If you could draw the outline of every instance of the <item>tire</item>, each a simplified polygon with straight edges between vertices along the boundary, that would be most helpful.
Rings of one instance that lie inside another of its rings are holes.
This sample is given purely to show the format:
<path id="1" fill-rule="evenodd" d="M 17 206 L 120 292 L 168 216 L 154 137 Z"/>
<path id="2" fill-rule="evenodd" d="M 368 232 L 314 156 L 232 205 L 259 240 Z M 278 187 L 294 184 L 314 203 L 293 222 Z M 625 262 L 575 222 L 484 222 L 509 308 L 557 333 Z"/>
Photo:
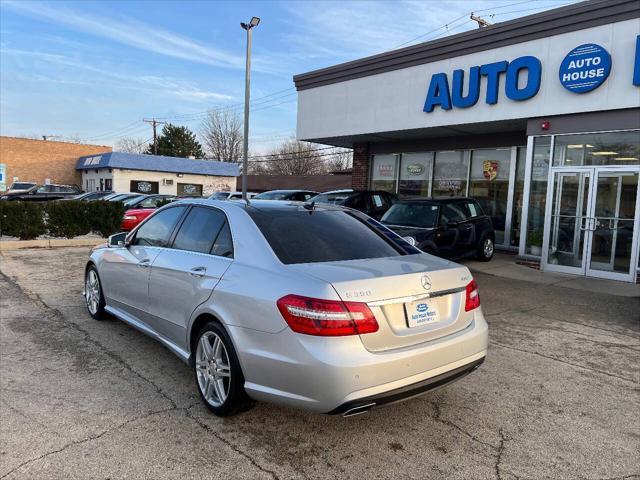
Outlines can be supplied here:
<path id="1" fill-rule="evenodd" d="M 87 309 L 91 317 L 96 320 L 104 320 L 108 314 L 104 311 L 105 302 L 100 280 L 99 275 L 95 266 L 91 265 L 85 272 L 85 279 L 84 296 Z"/>
<path id="2" fill-rule="evenodd" d="M 233 345 L 226 331 L 218 322 L 207 322 L 199 332 L 195 340 L 193 347 L 194 356 L 193 365 L 196 386 L 202 400 L 208 409 L 217 416 L 222 417 L 231 416 L 246 410 L 251 407 L 251 401 L 244 389 L 244 377 Z"/>
<path id="3" fill-rule="evenodd" d="M 493 238 L 489 236 L 485 236 L 479 243 L 477 250 L 476 258 L 481 261 L 486 262 L 490 261 L 494 255 L 495 251 L 495 246 Z"/>

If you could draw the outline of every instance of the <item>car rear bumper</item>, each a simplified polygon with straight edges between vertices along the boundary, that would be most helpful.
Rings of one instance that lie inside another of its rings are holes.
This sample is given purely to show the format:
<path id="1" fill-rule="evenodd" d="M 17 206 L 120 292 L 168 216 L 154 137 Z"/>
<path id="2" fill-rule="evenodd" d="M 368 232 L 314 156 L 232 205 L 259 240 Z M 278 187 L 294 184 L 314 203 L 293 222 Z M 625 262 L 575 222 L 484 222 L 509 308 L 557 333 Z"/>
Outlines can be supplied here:
<path id="1" fill-rule="evenodd" d="M 327 413 L 333 415 L 354 415 L 359 413 L 363 413 L 372 408 L 409 399 L 446 385 L 462 378 L 478 368 L 484 361 L 486 357 L 483 357 L 470 363 L 419 382 L 381 393 L 346 402 Z"/>
<path id="2" fill-rule="evenodd" d="M 368 352 L 358 336 L 326 338 L 295 334 L 288 328 L 277 334 L 268 334 L 235 327 L 229 327 L 234 343 L 245 348 L 237 348 L 245 379 L 245 389 L 251 398 L 324 413 L 345 413 L 348 409 L 368 403 L 380 405 L 412 397 L 460 378 L 478 367 L 487 354 L 488 328 L 480 309 L 477 309 L 472 322 L 461 331 L 411 347 L 376 353 Z"/>

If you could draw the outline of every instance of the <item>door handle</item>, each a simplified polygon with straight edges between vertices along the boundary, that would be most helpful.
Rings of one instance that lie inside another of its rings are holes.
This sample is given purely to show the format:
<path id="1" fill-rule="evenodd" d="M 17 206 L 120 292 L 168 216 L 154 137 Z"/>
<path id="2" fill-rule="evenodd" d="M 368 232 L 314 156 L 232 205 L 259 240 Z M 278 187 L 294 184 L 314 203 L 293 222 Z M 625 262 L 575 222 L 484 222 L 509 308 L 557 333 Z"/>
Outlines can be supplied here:
<path id="1" fill-rule="evenodd" d="M 199 266 L 191 269 L 190 268 L 189 274 L 193 276 L 197 276 L 200 277 L 205 275 L 207 268 L 203 266 Z"/>
<path id="2" fill-rule="evenodd" d="M 149 267 L 150 263 L 150 259 L 146 258 L 146 259 L 141 260 L 138 262 L 138 266 L 143 267 Z"/>

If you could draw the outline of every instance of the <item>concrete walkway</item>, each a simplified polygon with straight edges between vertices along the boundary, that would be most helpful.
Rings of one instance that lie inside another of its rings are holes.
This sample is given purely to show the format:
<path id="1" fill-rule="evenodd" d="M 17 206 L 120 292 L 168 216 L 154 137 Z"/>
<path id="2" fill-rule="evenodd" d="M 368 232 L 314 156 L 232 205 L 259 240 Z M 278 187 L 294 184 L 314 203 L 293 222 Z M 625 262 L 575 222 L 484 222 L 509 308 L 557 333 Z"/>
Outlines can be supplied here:
<path id="1" fill-rule="evenodd" d="M 545 285 L 554 285 L 585 291 L 628 297 L 640 297 L 640 285 L 616 281 L 551 272 L 543 272 L 523 265 L 515 264 L 516 257 L 510 254 L 496 253 L 493 259 L 489 262 L 481 262 L 474 260 L 466 260 L 461 262 L 473 271 L 501 277 L 538 283 Z"/>

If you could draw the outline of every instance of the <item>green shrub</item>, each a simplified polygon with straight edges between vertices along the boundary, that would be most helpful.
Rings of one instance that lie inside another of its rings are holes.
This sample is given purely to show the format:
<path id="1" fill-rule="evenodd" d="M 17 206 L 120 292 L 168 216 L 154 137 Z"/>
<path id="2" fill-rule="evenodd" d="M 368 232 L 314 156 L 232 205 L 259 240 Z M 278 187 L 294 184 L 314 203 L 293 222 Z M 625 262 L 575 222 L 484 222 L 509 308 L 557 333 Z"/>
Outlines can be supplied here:
<path id="1" fill-rule="evenodd" d="M 113 234 L 121 231 L 121 224 L 125 210 L 125 206 L 120 202 L 96 201 L 86 202 L 88 207 L 88 217 L 90 221 L 91 230 L 105 238 Z"/>
<path id="2" fill-rule="evenodd" d="M 46 203 L 46 222 L 50 235 L 54 237 L 70 238 L 91 233 L 91 227 L 87 206 L 88 202 L 70 200 L 68 201 L 54 201 Z"/>
<path id="3" fill-rule="evenodd" d="M 0 201 L 0 231 L 2 235 L 13 236 L 18 237 L 22 240 L 30 240 L 46 233 L 46 227 L 44 223 L 43 206 L 39 203 L 16 201 Z"/>
<path id="4" fill-rule="evenodd" d="M 55 237 L 70 238 L 94 232 L 104 237 L 119 232 L 125 209 L 123 203 L 99 201 L 87 202 L 68 200 L 70 201 L 55 201 L 46 203 L 17 201 L 0 201 L 0 234 L 18 237 L 23 240 L 33 239 L 45 234 Z"/>

